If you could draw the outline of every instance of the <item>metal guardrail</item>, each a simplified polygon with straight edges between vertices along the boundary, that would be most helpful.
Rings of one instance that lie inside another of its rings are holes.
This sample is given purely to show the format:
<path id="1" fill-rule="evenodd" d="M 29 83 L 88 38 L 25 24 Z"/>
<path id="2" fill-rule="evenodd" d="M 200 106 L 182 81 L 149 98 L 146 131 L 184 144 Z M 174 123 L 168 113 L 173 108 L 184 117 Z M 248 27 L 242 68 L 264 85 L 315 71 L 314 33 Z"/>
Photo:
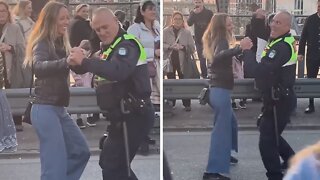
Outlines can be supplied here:
<path id="1" fill-rule="evenodd" d="M 78 113 L 81 114 L 94 113 L 101 112 L 101 111 L 97 105 L 95 90 L 91 88 L 83 88 L 79 87 L 75 88 L 71 87 L 70 90 L 70 95 L 71 93 L 69 106 L 67 108 L 69 113 L 74 114 Z M 30 100 L 29 95 L 29 88 L 22 88 L 20 89 L 9 89 L 3 90 L 5 93 L 9 102 L 11 109 L 12 114 L 17 115 L 23 115 L 24 112 L 26 108 L 28 101 Z"/>
<path id="2" fill-rule="evenodd" d="M 163 99 L 197 99 L 200 92 L 204 87 L 208 87 L 208 80 L 204 79 L 190 79 L 172 80 L 168 79 L 163 81 Z M 320 79 L 304 79 L 300 78 L 302 79 L 297 79 L 295 84 L 294 89 L 298 98 L 320 98 Z M 232 98 L 254 98 L 261 97 L 260 92 L 255 88 L 254 79 L 244 79 L 240 80 L 235 80 L 235 85 L 231 95 Z"/>

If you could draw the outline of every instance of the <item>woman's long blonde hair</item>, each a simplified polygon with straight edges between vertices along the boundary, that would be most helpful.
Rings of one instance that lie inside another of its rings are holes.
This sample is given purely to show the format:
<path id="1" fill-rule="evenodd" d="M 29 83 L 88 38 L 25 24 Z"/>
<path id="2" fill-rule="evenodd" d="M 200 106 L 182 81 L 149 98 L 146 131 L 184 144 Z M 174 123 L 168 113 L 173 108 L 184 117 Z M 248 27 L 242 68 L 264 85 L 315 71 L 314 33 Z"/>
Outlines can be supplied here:
<path id="1" fill-rule="evenodd" d="M 304 159 L 308 157 L 308 156 L 315 155 L 319 157 L 320 153 L 320 141 L 317 143 L 307 147 L 300 151 L 295 155 L 293 157 L 290 161 L 290 167 L 289 171 L 295 171 L 296 168 L 299 162 Z M 320 160 L 319 158 L 318 160 Z"/>
<path id="2" fill-rule="evenodd" d="M 12 11 L 15 16 L 17 16 L 25 18 L 24 9 L 25 11 L 26 6 L 32 3 L 30 0 L 20 0 L 16 5 L 13 10 L 14 11 Z"/>
<path id="3" fill-rule="evenodd" d="M 222 39 L 226 39 L 229 43 L 231 46 L 234 42 L 235 44 L 235 39 L 232 33 L 227 31 L 226 24 L 227 18 L 230 17 L 226 14 L 224 13 L 217 13 L 212 17 L 208 26 L 202 38 L 203 46 L 203 54 L 205 58 L 206 58 L 212 63 L 215 50 L 218 42 Z"/>
<path id="4" fill-rule="evenodd" d="M 33 29 L 29 37 L 26 49 L 26 57 L 24 63 L 25 66 L 29 65 L 30 67 L 33 61 L 33 49 L 37 43 L 41 41 L 42 40 L 46 40 L 48 43 L 50 47 L 50 51 L 54 51 L 55 47 L 54 43 L 57 38 L 58 38 L 57 25 L 59 11 L 63 8 L 68 8 L 63 4 L 58 2 L 50 1 L 44 7 L 41 11 Z M 63 40 L 64 48 L 68 54 L 71 47 L 69 42 L 68 33 L 66 32 L 63 37 Z"/>

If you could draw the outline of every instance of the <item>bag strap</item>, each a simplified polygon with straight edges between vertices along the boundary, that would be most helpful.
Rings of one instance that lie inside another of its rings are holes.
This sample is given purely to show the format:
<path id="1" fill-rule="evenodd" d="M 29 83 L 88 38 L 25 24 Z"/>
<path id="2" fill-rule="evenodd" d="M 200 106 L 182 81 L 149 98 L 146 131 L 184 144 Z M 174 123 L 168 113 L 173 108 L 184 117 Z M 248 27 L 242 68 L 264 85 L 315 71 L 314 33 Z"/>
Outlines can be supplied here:
<path id="1" fill-rule="evenodd" d="M 179 40 L 181 33 L 181 31 L 180 31 L 175 41 L 176 44 Z M 171 50 L 168 56 L 170 60 L 171 53 L 172 55 L 173 50 Z"/>
<path id="2" fill-rule="evenodd" d="M 31 70 L 32 74 L 31 75 L 31 79 L 29 91 L 29 96 L 31 99 L 32 95 L 32 89 L 34 78 L 34 68 L 33 61 L 31 65 Z"/>

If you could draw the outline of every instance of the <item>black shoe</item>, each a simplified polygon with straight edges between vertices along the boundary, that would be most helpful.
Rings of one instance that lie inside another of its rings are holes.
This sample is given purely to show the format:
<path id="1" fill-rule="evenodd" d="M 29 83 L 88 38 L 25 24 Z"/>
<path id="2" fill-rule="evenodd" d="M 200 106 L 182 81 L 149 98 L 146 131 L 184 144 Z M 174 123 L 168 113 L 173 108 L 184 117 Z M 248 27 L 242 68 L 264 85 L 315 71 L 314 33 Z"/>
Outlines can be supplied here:
<path id="1" fill-rule="evenodd" d="M 103 135 L 100 139 L 99 142 L 99 149 L 102 150 L 104 145 L 104 143 L 108 136 L 108 133 L 107 132 L 104 134 Z"/>
<path id="2" fill-rule="evenodd" d="M 238 110 L 238 108 L 235 102 L 232 102 L 232 107 L 234 110 Z"/>
<path id="3" fill-rule="evenodd" d="M 93 127 L 96 126 L 95 119 L 92 117 L 88 117 L 87 120 L 87 124 L 89 127 Z"/>
<path id="4" fill-rule="evenodd" d="M 207 173 L 205 172 L 203 176 L 203 180 L 230 180 L 230 178 L 222 175 L 218 173 Z"/>
<path id="5" fill-rule="evenodd" d="M 238 163 L 238 159 L 232 156 L 231 155 L 230 162 L 232 164 L 237 164 Z"/>
<path id="6" fill-rule="evenodd" d="M 77 124 L 80 129 L 84 129 L 86 126 L 84 124 L 82 119 L 80 118 L 79 117 L 76 121 Z"/>
<path id="7" fill-rule="evenodd" d="M 315 110 L 313 106 L 309 106 L 306 108 L 304 113 L 306 114 L 310 114 L 314 112 L 315 112 Z"/>
<path id="8" fill-rule="evenodd" d="M 242 109 L 246 109 L 246 103 L 244 101 L 240 101 L 239 103 L 239 107 Z"/>

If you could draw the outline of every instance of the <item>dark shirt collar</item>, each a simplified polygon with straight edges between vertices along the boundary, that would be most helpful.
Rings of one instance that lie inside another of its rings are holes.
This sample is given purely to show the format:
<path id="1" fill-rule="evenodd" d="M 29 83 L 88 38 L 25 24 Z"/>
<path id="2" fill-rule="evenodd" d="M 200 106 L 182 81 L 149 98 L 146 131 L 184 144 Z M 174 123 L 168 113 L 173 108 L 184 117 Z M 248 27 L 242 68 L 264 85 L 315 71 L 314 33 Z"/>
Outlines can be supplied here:
<path id="1" fill-rule="evenodd" d="M 270 37 L 270 42 L 277 39 L 286 37 L 291 36 L 291 34 L 289 30 L 286 34 L 285 32 L 285 34 L 273 39 L 271 38 Z"/>

